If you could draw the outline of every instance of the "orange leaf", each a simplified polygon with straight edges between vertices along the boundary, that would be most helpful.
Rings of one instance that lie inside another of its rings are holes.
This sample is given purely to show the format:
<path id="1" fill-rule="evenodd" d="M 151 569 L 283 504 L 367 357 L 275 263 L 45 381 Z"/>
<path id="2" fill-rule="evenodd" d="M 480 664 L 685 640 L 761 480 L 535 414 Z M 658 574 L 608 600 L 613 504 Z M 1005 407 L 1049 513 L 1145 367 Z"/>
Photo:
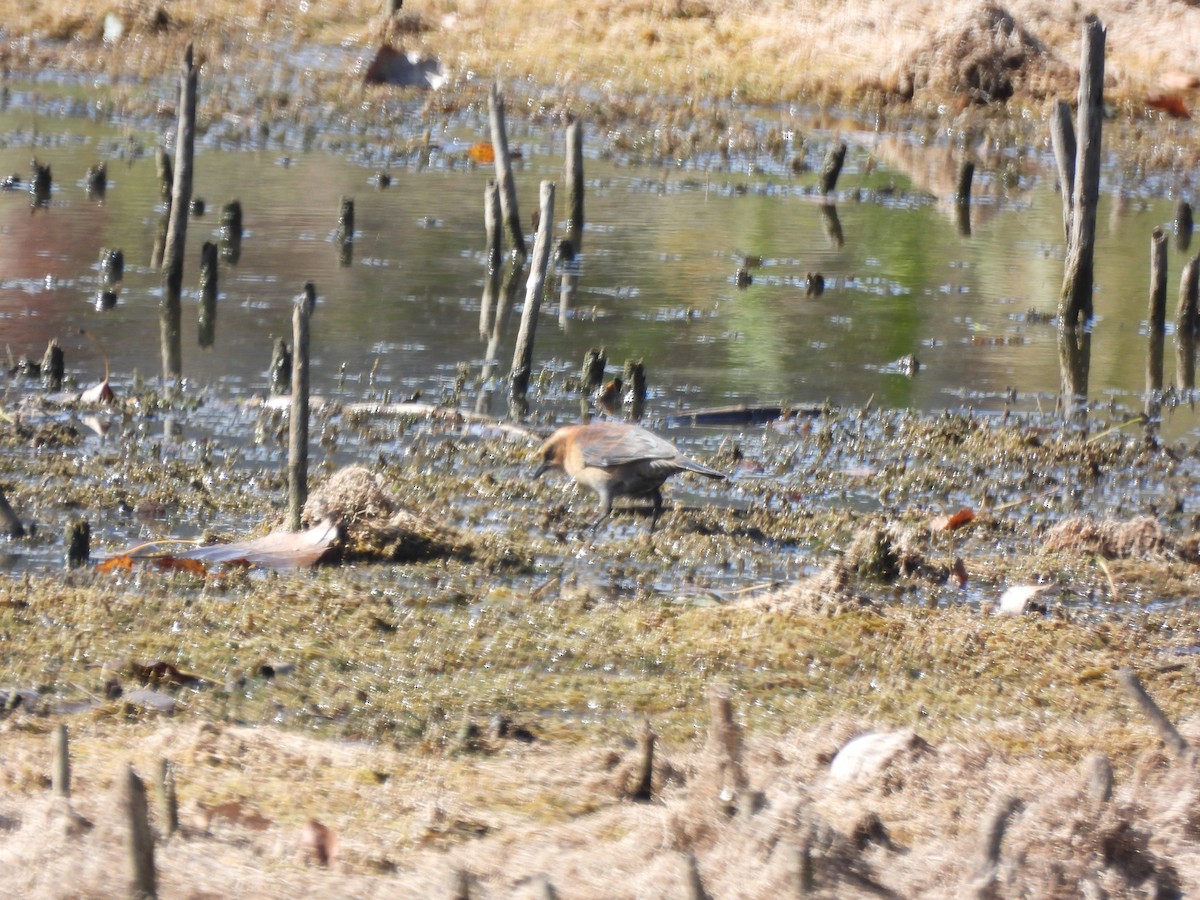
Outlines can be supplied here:
<path id="1" fill-rule="evenodd" d="M 951 515 L 939 516 L 930 522 L 930 527 L 934 530 L 952 530 L 972 522 L 975 517 L 974 511 L 969 508 L 964 508 Z"/>
<path id="2" fill-rule="evenodd" d="M 1146 98 L 1146 105 L 1150 108 L 1162 111 L 1175 118 L 1190 118 L 1190 113 L 1181 97 L 1173 94 L 1151 95 Z"/>
<path id="3" fill-rule="evenodd" d="M 120 554 L 99 562 L 96 566 L 97 571 L 103 572 L 126 571 L 132 571 L 134 567 L 134 560 L 127 554 Z"/>
<path id="4" fill-rule="evenodd" d="M 493 143 L 485 141 L 481 141 L 474 144 L 468 149 L 467 154 L 468 158 L 477 163 L 484 164 L 490 164 L 495 162 L 495 155 Z"/>
<path id="5" fill-rule="evenodd" d="M 183 558 L 169 555 L 152 559 L 154 567 L 162 571 L 183 572 L 202 578 L 207 575 L 207 568 L 204 563 L 198 560 Z"/>

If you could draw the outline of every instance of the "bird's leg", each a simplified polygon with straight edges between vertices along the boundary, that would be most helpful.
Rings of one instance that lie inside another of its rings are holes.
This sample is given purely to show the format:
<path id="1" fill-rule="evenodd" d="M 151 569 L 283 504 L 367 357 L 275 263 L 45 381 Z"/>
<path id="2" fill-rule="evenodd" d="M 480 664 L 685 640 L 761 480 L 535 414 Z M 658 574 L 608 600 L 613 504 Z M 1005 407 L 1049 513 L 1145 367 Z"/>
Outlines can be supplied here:
<path id="1" fill-rule="evenodd" d="M 600 492 L 599 498 L 601 509 L 601 515 L 591 524 L 590 528 L 594 530 L 607 518 L 611 515 L 614 498 L 610 492 Z"/>
<path id="2" fill-rule="evenodd" d="M 654 532 L 657 522 L 661 515 L 663 506 L 663 500 L 660 488 L 656 488 L 650 494 L 653 506 L 650 533 Z"/>

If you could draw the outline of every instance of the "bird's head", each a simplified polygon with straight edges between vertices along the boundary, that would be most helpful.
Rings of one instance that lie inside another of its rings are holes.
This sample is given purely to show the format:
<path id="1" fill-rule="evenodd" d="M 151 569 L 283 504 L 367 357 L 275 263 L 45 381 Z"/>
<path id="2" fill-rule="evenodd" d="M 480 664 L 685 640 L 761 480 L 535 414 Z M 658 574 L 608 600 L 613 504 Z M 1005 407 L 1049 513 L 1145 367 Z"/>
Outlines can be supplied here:
<path id="1" fill-rule="evenodd" d="M 551 469 L 563 469 L 568 440 L 572 430 L 568 428 L 561 428 L 555 432 L 542 444 L 537 453 L 539 463 L 533 474 L 534 479 Z"/>

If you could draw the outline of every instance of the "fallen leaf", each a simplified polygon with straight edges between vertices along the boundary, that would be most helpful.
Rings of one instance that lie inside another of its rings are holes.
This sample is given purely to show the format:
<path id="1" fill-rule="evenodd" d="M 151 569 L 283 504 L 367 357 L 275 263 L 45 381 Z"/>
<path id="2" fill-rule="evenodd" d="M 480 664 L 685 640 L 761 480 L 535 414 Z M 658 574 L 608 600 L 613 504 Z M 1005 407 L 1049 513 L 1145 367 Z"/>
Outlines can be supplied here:
<path id="1" fill-rule="evenodd" d="M 195 559 L 166 555 L 152 560 L 154 567 L 162 571 L 183 572 L 203 578 L 208 574 L 207 568 L 203 562 Z"/>
<path id="2" fill-rule="evenodd" d="M 1170 94 L 1162 95 L 1154 95 L 1146 97 L 1146 105 L 1150 108 L 1162 111 L 1171 117 L 1185 119 L 1190 118 L 1190 113 L 1181 96 Z"/>
<path id="3" fill-rule="evenodd" d="M 107 572 L 132 570 L 136 561 L 145 561 L 167 571 L 185 571 L 204 578 L 209 575 L 207 564 L 222 564 L 228 566 L 255 566 L 274 569 L 298 568 L 314 565 L 330 548 L 338 537 L 338 527 L 332 520 L 325 520 L 301 532 L 277 531 L 253 540 L 180 549 L 180 542 L 175 540 L 146 543 L 97 563 L 97 571 Z M 166 553 L 159 548 L 171 546 L 174 552 Z"/>
<path id="4" fill-rule="evenodd" d="M 176 555 L 190 559 L 221 563 L 244 564 L 276 569 L 297 568 L 313 565 L 330 549 L 339 534 L 337 524 L 329 520 L 325 520 L 310 528 L 299 532 L 277 531 L 256 539 L 220 545 L 201 547 Z"/>
<path id="5" fill-rule="evenodd" d="M 468 158 L 477 163 L 482 164 L 493 164 L 495 160 L 494 146 L 491 142 L 481 141 L 474 144 L 468 149 L 467 154 Z"/>
<path id="6" fill-rule="evenodd" d="M 203 686 L 206 682 L 204 678 L 183 672 L 172 664 L 161 660 L 148 664 L 143 664 L 136 662 L 130 662 L 130 670 L 134 676 L 148 682 L 173 684 L 178 686 L 195 687 Z"/>
<path id="7" fill-rule="evenodd" d="M 932 530 L 953 530 L 969 523 L 975 518 L 975 512 L 971 509 L 965 507 L 950 515 L 945 515 L 937 517 L 931 521 L 930 526 Z"/>

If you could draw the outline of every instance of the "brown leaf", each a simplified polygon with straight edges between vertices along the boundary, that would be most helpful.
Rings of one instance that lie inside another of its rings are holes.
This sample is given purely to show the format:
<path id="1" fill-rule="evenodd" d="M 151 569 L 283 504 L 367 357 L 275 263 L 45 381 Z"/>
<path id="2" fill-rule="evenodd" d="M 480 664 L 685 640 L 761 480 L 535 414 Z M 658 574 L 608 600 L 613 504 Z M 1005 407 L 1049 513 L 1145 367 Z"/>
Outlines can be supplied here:
<path id="1" fill-rule="evenodd" d="M 172 664 L 161 660 L 148 664 L 142 664 L 135 661 L 130 661 L 130 669 L 134 676 L 148 682 L 165 683 L 179 686 L 198 687 L 205 685 L 205 679 L 198 676 L 185 673 Z"/>
<path id="2" fill-rule="evenodd" d="M 198 560 L 167 555 L 152 559 L 153 566 L 161 571 L 174 572 L 183 572 L 203 578 L 209 573 L 205 564 Z"/>
<path id="3" fill-rule="evenodd" d="M 1147 107 L 1165 112 L 1169 117 L 1185 119 L 1190 118 L 1190 113 L 1181 96 L 1170 94 L 1147 96 L 1146 101 Z"/>
<path id="4" fill-rule="evenodd" d="M 937 517 L 931 521 L 930 526 L 932 530 L 953 530 L 969 523 L 974 520 L 975 514 L 972 509 L 964 507 L 955 513 Z"/>
<path id="5" fill-rule="evenodd" d="M 233 563 L 279 569 L 296 568 L 314 565 L 330 548 L 338 537 L 338 526 L 331 521 L 325 520 L 301 532 L 277 531 L 256 539 L 226 544 L 195 548 L 177 556 L 212 563 Z"/>

